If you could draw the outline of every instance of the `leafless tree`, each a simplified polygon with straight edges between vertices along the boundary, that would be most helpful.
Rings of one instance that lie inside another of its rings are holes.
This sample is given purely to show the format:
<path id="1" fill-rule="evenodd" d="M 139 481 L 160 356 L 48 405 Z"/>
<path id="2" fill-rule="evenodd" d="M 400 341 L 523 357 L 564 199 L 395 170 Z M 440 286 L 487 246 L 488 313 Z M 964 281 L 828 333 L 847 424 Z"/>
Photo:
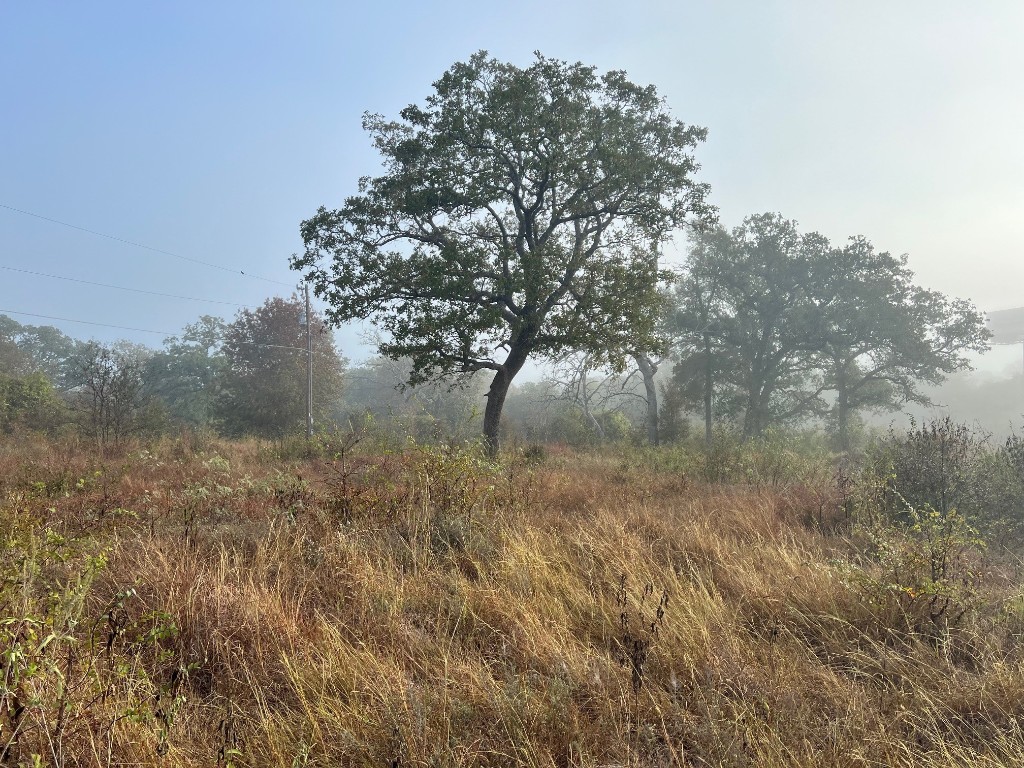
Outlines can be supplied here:
<path id="1" fill-rule="evenodd" d="M 144 388 L 144 354 L 135 347 L 112 348 L 90 341 L 82 350 L 79 365 L 81 377 L 72 401 L 80 416 L 83 428 L 104 447 L 117 444 L 140 427 L 139 416 L 145 405 Z"/>
<path id="2" fill-rule="evenodd" d="M 642 406 L 648 442 L 654 446 L 659 443 L 657 390 L 655 378 L 661 360 L 642 353 L 631 353 L 636 366 L 624 373 L 618 373 L 598 363 L 593 356 L 582 353 L 573 353 L 559 358 L 547 380 L 554 385 L 559 398 L 572 403 L 579 408 L 586 422 L 600 439 L 605 439 L 605 431 L 598 417 L 601 412 L 634 410 L 637 405 Z M 638 377 L 644 383 L 642 392 L 637 385 Z"/>

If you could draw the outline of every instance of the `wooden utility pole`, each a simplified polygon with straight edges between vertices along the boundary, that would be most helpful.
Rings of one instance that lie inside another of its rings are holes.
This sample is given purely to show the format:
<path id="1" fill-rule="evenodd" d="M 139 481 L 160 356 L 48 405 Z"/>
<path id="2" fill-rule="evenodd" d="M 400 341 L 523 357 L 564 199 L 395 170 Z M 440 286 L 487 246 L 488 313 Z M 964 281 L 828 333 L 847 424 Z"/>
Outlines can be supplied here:
<path id="1" fill-rule="evenodd" d="M 304 286 L 306 329 L 307 375 L 307 407 L 306 430 L 307 441 L 312 438 L 313 430 L 313 368 L 312 345 L 312 321 L 310 305 L 309 286 L 307 281 Z"/>

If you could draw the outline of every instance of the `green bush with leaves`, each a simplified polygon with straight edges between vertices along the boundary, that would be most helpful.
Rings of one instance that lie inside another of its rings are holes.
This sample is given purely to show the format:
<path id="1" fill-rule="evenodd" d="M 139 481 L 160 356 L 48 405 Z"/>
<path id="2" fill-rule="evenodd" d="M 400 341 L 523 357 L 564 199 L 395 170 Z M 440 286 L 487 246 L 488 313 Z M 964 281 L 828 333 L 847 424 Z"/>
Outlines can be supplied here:
<path id="1" fill-rule="evenodd" d="M 65 420 L 66 408 L 49 380 L 42 373 L 34 373 L 21 377 L 0 375 L 0 432 L 9 433 L 21 429 L 36 431 L 52 432 Z"/>
<path id="2" fill-rule="evenodd" d="M 870 601 L 885 613 L 888 626 L 901 626 L 908 632 L 941 638 L 965 619 L 980 604 L 981 562 L 986 546 L 978 531 L 956 509 L 943 513 L 930 507 L 919 509 L 907 507 L 904 522 L 895 523 L 880 519 L 862 529 L 868 540 L 867 553 L 874 562 L 874 568 L 858 571 L 857 583 Z"/>
<path id="3" fill-rule="evenodd" d="M 1024 543 L 1024 441 L 1013 435 L 1001 446 L 994 447 L 987 436 L 947 418 L 919 424 L 913 423 L 903 434 L 892 431 L 869 453 L 867 471 L 883 481 L 877 501 L 881 511 L 895 520 L 912 523 L 908 510 L 932 509 L 944 517 L 955 511 L 976 526 L 991 541 L 999 541 L 1004 547 L 1015 548 Z"/>

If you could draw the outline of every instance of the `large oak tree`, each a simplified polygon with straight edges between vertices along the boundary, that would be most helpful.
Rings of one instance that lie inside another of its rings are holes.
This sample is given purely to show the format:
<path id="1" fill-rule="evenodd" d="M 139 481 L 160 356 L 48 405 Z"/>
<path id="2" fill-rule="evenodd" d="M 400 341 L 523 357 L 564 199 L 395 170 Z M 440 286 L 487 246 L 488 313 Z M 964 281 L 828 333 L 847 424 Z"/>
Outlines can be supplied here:
<path id="1" fill-rule="evenodd" d="M 734 415 L 742 414 L 744 437 L 758 436 L 771 425 L 805 417 L 824 407 L 820 399 L 823 389 L 814 382 L 817 361 L 814 355 L 819 346 L 817 309 L 810 294 L 809 276 L 812 263 L 823 258 L 829 248 L 827 240 L 816 234 L 800 235 L 794 222 L 774 213 L 750 216 L 730 232 L 722 228 L 693 235 L 688 261 L 675 295 L 680 304 L 675 319 L 680 352 L 689 364 L 682 367 L 704 383 L 706 419 L 710 423 L 710 391 L 714 387 L 722 409 Z"/>
<path id="2" fill-rule="evenodd" d="M 850 448 L 849 426 L 852 415 L 861 410 L 892 411 L 908 402 L 931 404 L 920 384 L 940 384 L 949 373 L 970 368 L 969 353 L 987 351 L 990 334 L 978 309 L 968 300 L 949 297 L 916 285 L 906 257 L 877 251 L 865 237 L 852 237 L 844 248 L 831 248 L 827 257 L 813 264 L 809 284 L 819 310 L 818 343 L 823 384 L 836 395 L 831 415 L 841 449 Z"/>
<path id="3" fill-rule="evenodd" d="M 551 358 L 574 348 L 620 365 L 632 349 L 654 348 L 659 284 L 658 250 L 670 232 L 691 217 L 708 217 L 707 186 L 696 182 L 693 149 L 706 132 L 672 118 L 653 86 L 637 86 L 616 70 L 600 76 L 594 68 L 540 57 L 525 69 L 497 61 L 481 52 L 445 72 L 424 104 L 406 107 L 395 122 L 369 114 L 363 122 L 383 160 L 384 175 L 361 179 L 359 191 L 336 210 L 321 209 L 301 226 L 306 252 L 292 261 L 329 305 L 328 316 L 335 323 L 369 318 L 386 334 L 379 351 L 390 358 L 406 356 L 413 361 L 412 383 L 450 374 L 485 370 L 493 372 L 484 415 L 484 438 L 489 451 L 497 452 L 500 415 L 510 384 L 529 358 Z"/>
<path id="4" fill-rule="evenodd" d="M 772 424 L 827 414 L 843 450 L 848 449 L 850 416 L 861 410 L 894 410 L 909 401 L 928 403 L 920 383 L 939 383 L 950 373 L 970 366 L 967 353 L 986 350 L 989 334 L 977 309 L 967 300 L 950 298 L 915 285 L 905 258 L 878 251 L 863 237 L 852 237 L 844 247 L 836 247 L 818 233 L 800 234 L 795 223 L 775 213 L 749 216 L 731 232 L 721 228 L 693 235 L 688 261 L 674 293 L 675 309 L 671 318 L 679 359 L 673 383 L 690 403 L 702 387 L 706 420 L 710 425 L 712 389 L 720 403 L 719 412 L 742 417 L 744 436 L 756 436 Z"/>

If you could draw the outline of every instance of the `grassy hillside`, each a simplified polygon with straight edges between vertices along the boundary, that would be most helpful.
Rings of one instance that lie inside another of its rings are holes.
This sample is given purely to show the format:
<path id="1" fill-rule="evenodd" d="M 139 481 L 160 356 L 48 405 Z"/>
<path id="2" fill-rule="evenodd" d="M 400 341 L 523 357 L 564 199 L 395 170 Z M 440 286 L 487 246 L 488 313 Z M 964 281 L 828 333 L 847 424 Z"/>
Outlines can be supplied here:
<path id="1" fill-rule="evenodd" d="M 1024 764 L 1023 598 L 1011 558 L 986 549 L 961 519 L 920 514 L 901 525 L 882 521 L 863 482 L 837 482 L 828 463 L 775 454 L 721 457 L 633 452 L 515 458 L 490 466 L 472 454 L 436 448 L 331 447 L 318 459 L 291 460 L 257 444 L 170 441 L 99 464 L 83 449 L 63 444 L 8 442 L 0 453 L 0 765 L 319 766 L 971 766 Z M 712 461 L 748 468 L 732 482 L 715 482 Z"/>

